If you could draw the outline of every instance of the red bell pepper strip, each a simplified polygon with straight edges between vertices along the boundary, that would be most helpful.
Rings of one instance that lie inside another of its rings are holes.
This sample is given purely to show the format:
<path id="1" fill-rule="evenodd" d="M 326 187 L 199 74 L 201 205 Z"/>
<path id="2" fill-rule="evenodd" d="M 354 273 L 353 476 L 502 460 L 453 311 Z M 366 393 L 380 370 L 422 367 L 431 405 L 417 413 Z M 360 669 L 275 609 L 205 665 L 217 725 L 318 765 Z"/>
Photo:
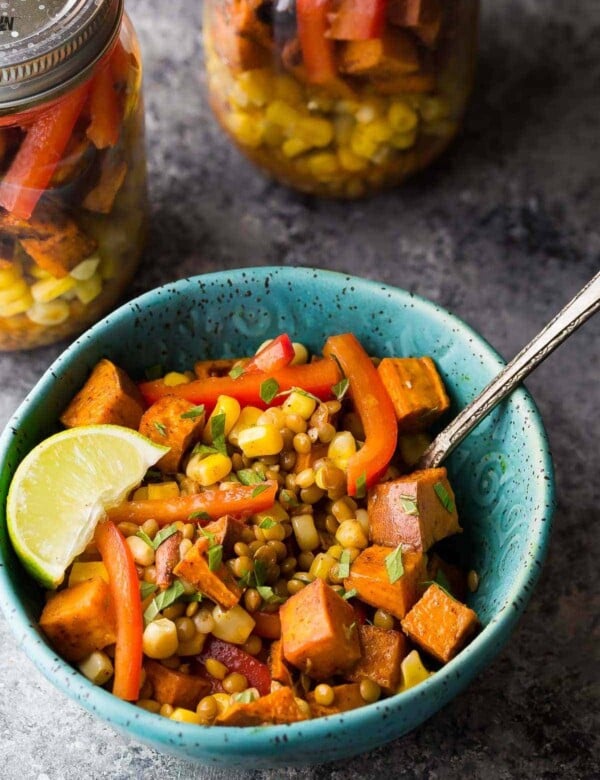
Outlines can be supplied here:
<path id="1" fill-rule="evenodd" d="M 132 553 L 122 534 L 110 520 L 98 523 L 95 534 L 95 541 L 109 576 L 109 585 L 116 615 L 117 633 L 114 668 L 113 695 L 128 701 L 138 700 L 141 681 L 143 621 L 138 577 Z"/>
<path id="2" fill-rule="evenodd" d="M 282 334 L 265 346 L 244 365 L 243 370 L 243 374 L 261 372 L 274 372 L 286 367 L 291 363 L 295 355 L 292 342 L 287 334 Z"/>
<path id="3" fill-rule="evenodd" d="M 153 517 L 161 527 L 177 521 L 187 522 L 194 514 L 201 519 L 201 515 L 205 514 L 214 520 L 228 514 L 237 516 L 259 512 L 270 508 L 274 503 L 278 484 L 273 481 L 266 481 L 257 486 L 236 485 L 226 490 L 214 489 L 195 494 L 168 499 L 151 499 L 125 502 L 106 511 L 109 519 L 116 523 L 127 521 L 140 525 Z"/>
<path id="4" fill-rule="evenodd" d="M 30 127 L 12 163 L 0 184 L 0 205 L 16 217 L 22 219 L 29 219 L 44 191 L 48 186 L 56 168 L 64 153 L 75 125 L 88 95 L 89 84 L 85 84 L 67 95 L 38 117 Z"/>
<path id="5" fill-rule="evenodd" d="M 385 23 L 387 0 L 341 0 L 335 12 L 328 17 L 330 25 L 328 35 L 331 39 L 348 41 L 355 40 L 381 39 Z"/>
<path id="6" fill-rule="evenodd" d="M 397 437 L 397 422 L 392 402 L 373 363 L 355 336 L 351 333 L 329 337 L 323 350 L 324 355 L 336 358 L 349 381 L 349 393 L 362 424 L 365 434 L 365 444 L 348 462 L 347 478 L 348 494 L 352 496 L 364 495 L 365 490 L 374 485 L 387 467 L 396 449 Z"/>
<path id="7" fill-rule="evenodd" d="M 329 25 L 328 16 L 333 10 L 333 0 L 296 0 L 296 13 L 299 42 L 303 57 L 303 61 L 308 79 L 311 83 L 324 84 L 335 80 L 337 72 L 336 67 L 334 42 L 327 37 Z"/>
<path id="8" fill-rule="evenodd" d="M 242 406 L 253 405 L 263 409 L 270 405 L 280 404 L 282 399 L 276 396 L 268 403 L 262 400 L 260 394 L 262 383 L 269 378 L 274 378 L 279 387 L 279 392 L 283 392 L 295 387 L 301 388 L 322 400 L 332 399 L 332 388 L 342 377 L 337 363 L 333 360 L 324 359 L 308 364 L 288 366 L 275 372 L 266 374 L 262 373 L 244 374 L 235 379 L 228 376 L 222 377 L 210 377 L 175 386 L 166 386 L 162 380 L 144 382 L 138 386 L 146 402 L 150 405 L 163 396 L 172 395 L 184 398 L 197 405 L 204 404 L 208 411 L 215 407 L 219 395 L 227 395 L 236 398 Z"/>
<path id="9" fill-rule="evenodd" d="M 230 672 L 237 672 L 244 675 L 248 681 L 250 687 L 255 687 L 262 696 L 271 693 L 271 675 L 267 665 L 261 662 L 238 646 L 229 643 L 209 635 L 200 656 L 196 659 L 202 663 L 211 658 L 217 660 L 224 664 Z"/>
<path id="10" fill-rule="evenodd" d="M 118 94 L 115 89 L 113 74 L 109 60 L 99 67 L 92 81 L 89 105 L 90 123 L 86 131 L 87 136 L 98 150 L 115 146 L 119 138 L 121 125 L 121 113 Z"/>

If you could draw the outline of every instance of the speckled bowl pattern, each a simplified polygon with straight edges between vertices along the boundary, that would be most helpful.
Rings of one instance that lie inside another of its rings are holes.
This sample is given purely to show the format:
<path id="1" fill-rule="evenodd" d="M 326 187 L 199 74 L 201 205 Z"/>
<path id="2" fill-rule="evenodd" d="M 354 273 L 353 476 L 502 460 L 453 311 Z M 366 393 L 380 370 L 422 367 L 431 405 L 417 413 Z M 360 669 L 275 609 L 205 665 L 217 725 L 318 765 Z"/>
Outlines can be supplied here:
<path id="1" fill-rule="evenodd" d="M 500 651 L 529 599 L 545 556 L 554 504 L 553 474 L 547 439 L 537 410 L 527 391 L 520 389 L 498 407 L 449 458 L 448 466 L 464 531 L 457 541 L 464 565 L 479 572 L 481 586 L 468 602 L 479 614 L 484 628 L 467 648 L 426 682 L 402 694 L 350 712 L 293 725 L 242 729 L 196 726 L 170 721 L 121 701 L 92 684 L 53 652 L 36 626 L 43 594 L 21 569 L 7 539 L 4 507 L 8 486 L 17 464 L 36 443 L 58 429 L 57 418 L 98 360 L 106 355 L 140 378 L 145 368 L 158 364 L 175 371 L 190 367 L 195 359 L 246 354 L 267 338 L 284 330 L 318 352 L 329 334 L 353 331 L 372 355 L 432 355 L 443 374 L 455 411 L 467 404 L 503 364 L 492 348 L 467 325 L 437 306 L 410 293 L 373 282 L 315 269 L 257 268 L 198 276 L 161 287 L 130 302 L 79 337 L 47 371 L 14 415 L 0 439 L 0 602 L 21 649 L 56 687 L 122 733 L 150 744 L 157 749 L 210 765 L 250 768 L 284 767 L 340 759 L 374 748 L 413 729 L 459 693 Z"/>

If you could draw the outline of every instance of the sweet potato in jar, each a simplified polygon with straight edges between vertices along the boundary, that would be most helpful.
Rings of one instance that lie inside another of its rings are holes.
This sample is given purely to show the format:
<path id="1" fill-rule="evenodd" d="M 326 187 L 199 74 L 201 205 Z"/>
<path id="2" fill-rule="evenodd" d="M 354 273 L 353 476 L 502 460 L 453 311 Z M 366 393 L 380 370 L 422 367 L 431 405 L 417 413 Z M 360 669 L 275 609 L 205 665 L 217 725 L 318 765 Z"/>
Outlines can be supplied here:
<path id="1" fill-rule="evenodd" d="M 204 44 L 210 102 L 221 125 L 246 156 L 278 180 L 304 192 L 339 198 L 356 198 L 400 182 L 409 175 L 426 167 L 446 148 L 459 129 L 472 84 L 476 49 L 478 0 L 208 0 L 204 4 Z"/>
<path id="2" fill-rule="evenodd" d="M 10 102 L 9 84 L 0 83 L 0 350 L 31 348 L 52 342 L 84 329 L 116 304 L 135 272 L 142 250 L 146 211 L 146 172 L 140 54 L 134 30 L 116 2 L 115 28 L 102 51 L 89 52 L 94 61 L 86 63 L 86 51 L 78 52 L 81 73 L 68 79 L 69 87 L 65 89 L 49 75 L 40 94 L 35 94 L 20 82 L 13 87 L 25 95 L 22 100 Z"/>

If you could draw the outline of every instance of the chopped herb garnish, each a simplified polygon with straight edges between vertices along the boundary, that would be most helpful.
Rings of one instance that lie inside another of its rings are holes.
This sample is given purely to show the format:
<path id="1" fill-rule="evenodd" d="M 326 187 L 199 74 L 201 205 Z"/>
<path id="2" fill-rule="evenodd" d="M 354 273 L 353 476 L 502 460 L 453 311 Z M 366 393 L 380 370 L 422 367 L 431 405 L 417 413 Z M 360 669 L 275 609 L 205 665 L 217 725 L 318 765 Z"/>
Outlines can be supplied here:
<path id="1" fill-rule="evenodd" d="M 180 415 L 181 419 L 195 419 L 205 414 L 205 406 L 202 404 L 192 408 L 185 412 Z"/>
<path id="2" fill-rule="evenodd" d="M 444 485 L 440 482 L 436 482 L 433 487 L 434 491 L 436 494 L 440 502 L 449 513 L 453 513 L 455 509 L 454 503 L 452 499 Z"/>
<path id="3" fill-rule="evenodd" d="M 341 554 L 338 564 L 338 577 L 343 578 L 349 577 L 350 571 L 350 552 L 346 548 Z"/>
<path id="4" fill-rule="evenodd" d="M 366 494 L 366 473 L 363 472 L 356 480 L 356 498 L 364 498 Z"/>
<path id="5" fill-rule="evenodd" d="M 443 579 L 447 585 L 442 584 L 438 579 L 441 572 L 438 571 L 435 580 L 427 580 L 420 583 L 427 588 L 433 585 L 435 585 L 441 589 L 446 595 L 454 600 L 456 600 L 449 588 L 449 584 L 442 572 Z"/>
<path id="6" fill-rule="evenodd" d="M 223 549 L 222 545 L 214 544 L 209 547 L 207 554 L 209 567 L 210 571 L 217 571 L 220 567 L 222 563 Z"/>
<path id="7" fill-rule="evenodd" d="M 230 370 L 229 375 L 230 378 L 235 379 L 239 378 L 244 372 L 244 366 L 240 364 L 236 365 Z"/>
<path id="8" fill-rule="evenodd" d="M 211 521 L 211 517 L 206 511 L 200 510 L 189 515 L 188 520 L 200 520 Z"/>
<path id="9" fill-rule="evenodd" d="M 193 448 L 191 455 L 193 456 L 197 455 L 203 458 L 213 454 L 218 454 L 218 450 L 214 447 L 213 447 L 200 443 Z"/>
<path id="10" fill-rule="evenodd" d="M 357 623 L 358 622 L 354 621 L 349 625 L 348 629 L 350 633 L 351 632 L 356 629 L 357 625 Z"/>
<path id="11" fill-rule="evenodd" d="M 210 422 L 213 447 L 221 454 L 227 455 L 227 450 L 225 438 L 225 433 L 226 413 L 220 413 L 212 417 Z"/>
<path id="12" fill-rule="evenodd" d="M 253 573 L 252 571 L 246 571 L 242 576 L 237 582 L 238 586 L 242 589 L 245 589 L 249 587 L 252 579 Z"/>
<path id="13" fill-rule="evenodd" d="M 154 620 L 160 612 L 175 602 L 186 591 L 183 585 L 179 580 L 175 580 L 173 584 L 167 590 L 163 591 L 156 596 L 150 604 L 144 613 L 144 620 L 146 625 Z"/>
<path id="14" fill-rule="evenodd" d="M 154 425 L 155 429 L 163 436 L 167 436 L 167 430 L 166 426 L 162 423 L 158 421 L 154 421 L 153 425 Z"/>
<path id="15" fill-rule="evenodd" d="M 140 582 L 140 590 L 141 600 L 143 601 L 151 595 L 157 590 L 157 585 L 153 583 L 147 582 Z"/>
<path id="16" fill-rule="evenodd" d="M 296 386 L 294 386 L 288 390 L 277 393 L 277 397 L 285 397 L 291 395 L 292 393 L 296 393 L 300 395 L 311 399 L 320 404 L 320 399 L 315 395 L 304 389 Z"/>
<path id="17" fill-rule="evenodd" d="M 295 508 L 299 506 L 299 504 L 295 494 L 291 491 L 286 489 L 281 489 L 279 495 L 279 500 L 284 503 L 290 508 Z"/>
<path id="18" fill-rule="evenodd" d="M 253 469 L 241 469 L 235 473 L 242 484 L 247 486 L 252 485 L 260 484 L 261 482 L 265 481 L 265 477 L 259 474 Z"/>
<path id="19" fill-rule="evenodd" d="M 251 495 L 253 499 L 265 491 L 269 489 L 269 485 L 263 484 L 258 484 L 253 490 Z"/>
<path id="20" fill-rule="evenodd" d="M 257 587 L 262 586 L 265 581 L 267 570 L 265 563 L 259 559 L 254 561 L 254 579 Z"/>
<path id="21" fill-rule="evenodd" d="M 203 602 L 204 594 L 199 591 L 188 595 L 187 594 L 182 597 L 182 601 L 187 603 L 194 602 Z"/>
<path id="22" fill-rule="evenodd" d="M 232 701 L 243 704 L 250 703 L 256 700 L 256 693 L 250 688 L 238 693 L 234 693 L 231 697 Z"/>
<path id="23" fill-rule="evenodd" d="M 399 498 L 402 509 L 402 511 L 406 514 L 414 516 L 418 516 L 419 513 L 417 504 L 413 497 L 405 495 L 401 495 Z"/>
<path id="24" fill-rule="evenodd" d="M 278 393 L 279 389 L 279 385 L 277 381 L 273 378 L 269 378 L 261 383 L 260 388 L 260 397 L 262 401 L 266 404 L 270 404 Z"/>
<path id="25" fill-rule="evenodd" d="M 153 542 L 153 546 L 155 550 L 167 539 L 171 536 L 175 534 L 179 530 L 175 524 L 172 524 L 160 530 L 156 535 Z"/>
<path id="26" fill-rule="evenodd" d="M 260 522 L 259 527 L 261 529 L 270 529 L 277 525 L 277 522 L 270 517 L 266 517 Z"/>
<path id="27" fill-rule="evenodd" d="M 214 534 L 201 527 L 199 530 L 204 537 L 208 539 L 209 543 L 209 546 L 213 546 L 216 545 L 216 539 Z"/>
<path id="28" fill-rule="evenodd" d="M 135 535 L 140 538 L 150 547 L 154 549 L 154 544 L 151 538 L 141 529 L 139 529 Z"/>
<path id="29" fill-rule="evenodd" d="M 358 592 L 357 589 L 354 588 L 352 589 L 344 592 L 342 596 L 343 599 L 348 600 L 357 596 Z"/>
<path id="30" fill-rule="evenodd" d="M 401 544 L 396 547 L 394 551 L 385 558 L 385 562 L 388 578 L 390 583 L 394 583 L 403 576 L 404 572 L 402 557 L 402 546 Z"/>
<path id="31" fill-rule="evenodd" d="M 146 378 L 150 381 L 154 380 L 159 379 L 163 376 L 163 368 L 161 364 L 157 364 L 147 368 L 145 371 Z"/>
<path id="32" fill-rule="evenodd" d="M 257 591 L 261 597 L 265 602 L 270 604 L 281 603 L 285 600 L 277 595 L 270 586 L 258 585 L 257 587 Z"/>
<path id="33" fill-rule="evenodd" d="M 349 386 L 349 379 L 345 377 L 341 380 L 331 388 L 333 394 L 337 399 L 339 401 L 343 400 L 344 397 L 348 390 Z"/>

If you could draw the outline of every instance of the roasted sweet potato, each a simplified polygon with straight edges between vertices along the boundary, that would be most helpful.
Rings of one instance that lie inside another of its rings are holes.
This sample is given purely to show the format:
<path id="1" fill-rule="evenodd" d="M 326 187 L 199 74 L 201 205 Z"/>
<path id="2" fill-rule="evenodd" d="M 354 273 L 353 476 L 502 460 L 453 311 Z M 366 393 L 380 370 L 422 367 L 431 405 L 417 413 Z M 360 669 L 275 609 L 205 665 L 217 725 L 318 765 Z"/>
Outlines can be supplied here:
<path id="1" fill-rule="evenodd" d="M 234 72 L 266 67 L 272 64 L 272 52 L 271 28 L 260 20 L 255 12 L 260 4 L 259 0 L 227 0 L 218 7 L 214 6 L 211 14 L 212 40 L 217 54 L 227 65 Z"/>
<path id="2" fill-rule="evenodd" d="M 215 721 L 216 725 L 233 726 L 249 726 L 265 724 L 283 724 L 301 721 L 307 718 L 300 709 L 290 688 L 283 687 L 250 703 L 235 703 L 218 716 Z"/>
<path id="3" fill-rule="evenodd" d="M 364 677 L 373 680 L 388 693 L 395 692 L 400 681 L 402 661 L 409 651 L 407 640 L 401 632 L 379 628 L 373 625 L 359 625 L 359 637 L 361 648 L 361 658 L 357 664 L 346 676 L 349 681 L 360 682 Z"/>
<path id="4" fill-rule="evenodd" d="M 19 219 L 6 212 L 0 212 L 0 232 L 17 239 L 25 251 L 38 266 L 58 278 L 64 277 L 79 263 L 94 253 L 97 248 L 97 242 L 82 232 L 76 223 L 64 214 L 60 209 L 48 202 L 38 205 L 34 216 L 27 220 Z"/>
<path id="5" fill-rule="evenodd" d="M 389 482 L 378 484 L 369 494 L 368 508 L 371 540 L 376 544 L 395 547 L 399 544 L 406 548 L 425 552 L 436 542 L 450 535 L 458 533 L 462 530 L 459 524 L 454 494 L 447 478 L 447 473 L 445 468 L 416 471 Z"/>
<path id="6" fill-rule="evenodd" d="M 142 399 L 135 385 L 123 370 L 107 359 L 103 359 L 95 367 L 86 383 L 73 399 L 61 417 L 61 422 L 68 428 L 84 425 L 99 424 L 116 424 L 137 430 L 143 411 Z"/>
<path id="7" fill-rule="evenodd" d="M 229 569 L 222 563 L 216 571 L 210 571 L 208 560 L 206 556 L 209 546 L 209 540 L 205 538 L 200 538 L 173 570 L 174 575 L 182 577 L 209 598 L 213 600 L 226 610 L 235 606 L 239 601 L 242 593 Z"/>
<path id="8" fill-rule="evenodd" d="M 284 658 L 282 642 L 278 639 L 271 643 L 268 663 L 272 679 L 279 682 L 288 687 L 292 687 L 293 683 L 292 677 L 290 671 L 287 666 Z"/>
<path id="9" fill-rule="evenodd" d="M 350 683 L 333 686 L 334 696 L 333 704 L 326 706 L 316 702 L 314 692 L 309 692 L 306 697 L 313 717 L 321 717 L 348 711 L 364 705 L 365 701 L 360 694 L 360 683 Z"/>
<path id="10" fill-rule="evenodd" d="M 399 30 L 391 32 L 386 31 L 382 38 L 358 41 L 350 41 L 342 44 L 339 57 L 339 68 L 342 73 L 358 76 L 365 76 L 382 78 L 413 73 L 419 71 L 420 63 L 418 50 L 413 38 L 407 33 Z"/>
<path id="11" fill-rule="evenodd" d="M 86 195 L 83 202 L 84 209 L 98 213 L 108 214 L 112 211 L 116 197 L 124 182 L 128 168 L 127 163 L 112 151 L 104 154 L 99 179 L 93 188 Z"/>
<path id="12" fill-rule="evenodd" d="M 285 602 L 280 609 L 281 627 L 284 658 L 290 663 L 315 679 L 324 679 L 336 673 L 344 672 L 352 667 L 360 657 L 360 648 L 355 613 L 352 607 L 322 580 L 317 579 Z"/>
<path id="13" fill-rule="evenodd" d="M 432 584 L 402 621 L 402 628 L 410 639 L 439 661 L 445 663 L 455 656 L 479 627 L 477 616 L 473 610 L 449 596 L 445 591 L 436 584 Z"/>
<path id="14" fill-rule="evenodd" d="M 450 402 L 441 378 L 432 359 L 428 357 L 420 358 L 384 358 L 378 366 L 378 371 L 384 385 L 393 403 L 398 421 L 399 432 L 416 432 L 428 429 L 436 419 L 448 410 Z"/>
<path id="15" fill-rule="evenodd" d="M 242 532 L 246 526 L 242 521 L 229 515 L 225 515 L 217 520 L 211 522 L 204 526 L 204 531 L 214 537 L 215 543 L 223 546 L 223 554 L 229 556 L 232 554 L 234 545 L 242 539 Z"/>
<path id="16" fill-rule="evenodd" d="M 197 675 L 185 674 L 176 670 L 167 668 L 158 662 L 147 659 L 144 664 L 147 676 L 153 687 L 153 699 L 160 703 L 195 710 L 200 699 L 207 695 L 211 692 L 211 684 L 209 680 Z"/>
<path id="17" fill-rule="evenodd" d="M 386 559 L 394 550 L 389 547 L 374 545 L 365 549 L 351 565 L 349 577 L 344 580 L 345 590 L 357 589 L 358 598 L 373 606 L 387 611 L 399 619 L 403 618 L 417 600 L 420 592 L 420 584 L 426 580 L 425 560 L 422 553 L 409 551 L 403 553 L 402 560 L 404 572 L 401 577 L 392 583 L 389 577 L 386 565 Z"/>
<path id="18" fill-rule="evenodd" d="M 81 660 L 91 653 L 115 642 L 116 638 L 116 624 L 109 586 L 102 578 L 96 577 L 60 591 L 46 603 L 39 622 L 40 626 L 57 652 L 68 661 L 76 662 Z"/>
<path id="19" fill-rule="evenodd" d="M 166 473 L 176 473 L 180 468 L 182 458 L 189 448 L 200 439 L 204 425 L 204 414 L 191 418 L 184 417 L 185 413 L 194 408 L 194 404 L 175 396 L 165 396 L 157 401 L 145 411 L 139 423 L 139 432 L 157 443 L 171 448 L 156 464 L 157 468 Z"/>
<path id="20" fill-rule="evenodd" d="M 388 19 L 393 25 L 410 28 L 426 46 L 434 47 L 437 42 L 442 25 L 443 13 L 442 3 L 438 0 L 390 0 L 387 13 Z"/>
<path id="21" fill-rule="evenodd" d="M 162 542 L 158 547 L 155 554 L 156 583 L 161 590 L 169 588 L 173 580 L 173 571 L 180 559 L 179 547 L 183 537 L 181 532 L 177 531 Z"/>

